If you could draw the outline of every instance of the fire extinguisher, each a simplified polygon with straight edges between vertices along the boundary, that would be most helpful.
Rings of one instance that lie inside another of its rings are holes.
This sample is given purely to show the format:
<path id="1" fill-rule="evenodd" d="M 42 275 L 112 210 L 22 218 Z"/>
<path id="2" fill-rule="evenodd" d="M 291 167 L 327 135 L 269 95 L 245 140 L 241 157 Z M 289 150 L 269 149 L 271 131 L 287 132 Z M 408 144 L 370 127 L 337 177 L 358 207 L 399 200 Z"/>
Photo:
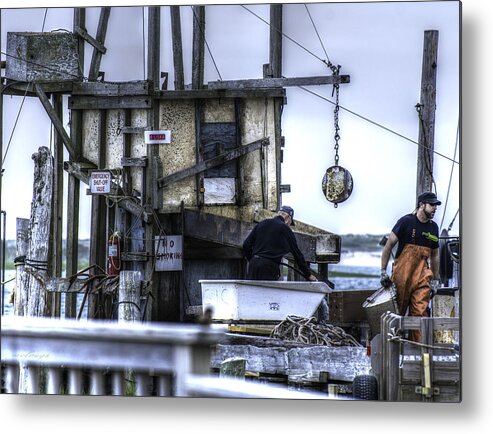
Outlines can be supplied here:
<path id="1" fill-rule="evenodd" d="M 108 249 L 107 270 L 107 274 L 111 276 L 118 275 L 120 271 L 121 267 L 121 240 L 120 235 L 117 231 L 110 236 L 108 243 Z"/>

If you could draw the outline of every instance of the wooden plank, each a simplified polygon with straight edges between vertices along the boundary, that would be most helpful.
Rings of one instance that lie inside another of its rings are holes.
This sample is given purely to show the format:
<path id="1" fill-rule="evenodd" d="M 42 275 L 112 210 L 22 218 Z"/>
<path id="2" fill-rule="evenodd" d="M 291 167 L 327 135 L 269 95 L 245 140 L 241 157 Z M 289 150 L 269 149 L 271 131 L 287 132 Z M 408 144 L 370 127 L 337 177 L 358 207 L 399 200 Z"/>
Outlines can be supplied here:
<path id="1" fill-rule="evenodd" d="M 106 54 L 106 47 L 90 35 L 88 34 L 86 30 L 78 26 L 74 26 L 74 32 L 86 41 L 102 54 Z"/>
<path id="2" fill-rule="evenodd" d="M 146 167 L 147 165 L 147 161 L 148 161 L 147 157 L 137 157 L 133 158 L 129 157 L 124 157 L 121 159 L 121 163 L 123 167 Z"/>
<path id="3" fill-rule="evenodd" d="M 301 77 L 285 78 L 273 78 L 255 79 L 220 81 L 208 82 L 208 89 L 245 89 L 268 88 L 280 87 L 299 86 L 311 86 L 316 85 L 339 84 L 349 83 L 350 79 L 348 75 L 343 75 L 335 76 L 332 75 L 328 76 Z"/>
<path id="4" fill-rule="evenodd" d="M 213 167 L 223 164 L 228 161 L 235 159 L 254 151 L 260 149 L 261 146 L 265 144 L 268 139 L 264 138 L 224 153 L 216 157 L 206 161 L 201 162 L 189 168 L 177 172 L 162 178 L 158 179 L 158 186 L 162 188 L 172 183 L 190 176 L 195 175 Z"/>
<path id="5" fill-rule="evenodd" d="M 101 82 L 74 82 L 72 94 L 75 96 L 118 96 L 120 97 L 150 95 L 150 88 L 149 81 L 145 80 L 140 81 L 124 82 L 119 83 Z"/>
<path id="6" fill-rule="evenodd" d="M 58 115 L 55 111 L 42 87 L 40 84 L 36 83 L 35 86 L 35 90 L 53 125 L 57 132 L 60 136 L 64 143 L 70 156 L 74 158 L 75 151 L 72 142 L 64 128 L 63 124 L 60 119 Z"/>
<path id="7" fill-rule="evenodd" d="M 74 96 L 69 99 L 69 108 L 73 110 L 76 109 L 90 110 L 107 109 L 147 109 L 152 108 L 152 100 L 150 97 L 142 96 L 114 97 L 103 97 L 81 96 Z"/>
<path id="8" fill-rule="evenodd" d="M 32 89 L 32 83 L 23 83 L 17 82 L 10 80 L 6 80 L 6 84 L 3 89 L 3 95 L 19 96 L 23 96 L 25 95 L 31 97 L 38 96 Z M 52 93 L 70 94 L 73 89 L 73 84 L 77 82 L 65 81 L 61 81 L 59 82 L 43 82 L 42 86 L 45 93 L 54 94 Z"/>
<path id="9" fill-rule="evenodd" d="M 181 27 L 180 6 L 170 6 L 171 23 L 172 33 L 173 54 L 173 58 L 175 77 L 175 90 L 184 90 L 184 75 L 183 60 L 182 37 Z"/>
<path id="10" fill-rule="evenodd" d="M 74 33 L 76 33 L 75 29 L 78 27 L 85 30 L 86 18 L 86 8 L 74 8 L 73 21 L 73 29 Z M 82 37 L 78 36 L 77 49 L 78 56 L 79 60 L 79 75 L 84 78 L 85 52 L 85 42 Z"/>
<path id="11" fill-rule="evenodd" d="M 102 7 L 101 9 L 97 31 L 96 35 L 96 39 L 100 44 L 104 45 L 107 30 L 111 7 Z M 89 81 L 96 81 L 99 75 L 99 70 L 102 58 L 102 52 L 94 48 L 89 72 Z"/>

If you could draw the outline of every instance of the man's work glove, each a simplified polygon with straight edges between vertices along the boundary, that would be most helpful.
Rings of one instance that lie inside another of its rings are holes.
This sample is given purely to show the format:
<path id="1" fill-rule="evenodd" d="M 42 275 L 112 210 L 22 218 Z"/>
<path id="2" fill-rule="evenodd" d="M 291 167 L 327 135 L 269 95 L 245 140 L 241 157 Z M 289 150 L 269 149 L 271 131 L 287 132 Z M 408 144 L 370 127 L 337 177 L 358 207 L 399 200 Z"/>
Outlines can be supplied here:
<path id="1" fill-rule="evenodd" d="M 383 287 L 387 288 L 391 287 L 393 283 L 388 275 L 385 270 L 382 269 L 381 272 L 380 278 L 380 282 Z"/>
<path id="2" fill-rule="evenodd" d="M 434 279 L 430 281 L 430 288 L 431 294 L 430 299 L 431 299 L 436 295 L 438 290 L 441 286 L 441 284 L 440 280 L 436 279 Z"/>

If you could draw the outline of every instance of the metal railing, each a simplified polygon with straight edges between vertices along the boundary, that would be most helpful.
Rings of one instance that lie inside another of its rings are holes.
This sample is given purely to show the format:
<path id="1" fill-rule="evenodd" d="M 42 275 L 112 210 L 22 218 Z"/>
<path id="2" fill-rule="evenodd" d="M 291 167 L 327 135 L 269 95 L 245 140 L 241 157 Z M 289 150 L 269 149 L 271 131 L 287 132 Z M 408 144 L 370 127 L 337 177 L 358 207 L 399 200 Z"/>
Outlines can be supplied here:
<path id="1" fill-rule="evenodd" d="M 293 391 L 263 384 L 253 384 L 247 381 L 222 378 L 211 374 L 211 353 L 224 334 L 223 330 L 208 326 L 189 324 L 125 323 L 101 321 L 83 321 L 11 316 L 3 316 L 1 326 L 2 393 L 134 396 L 174 396 L 250 398 L 328 399 L 328 395 Z"/>

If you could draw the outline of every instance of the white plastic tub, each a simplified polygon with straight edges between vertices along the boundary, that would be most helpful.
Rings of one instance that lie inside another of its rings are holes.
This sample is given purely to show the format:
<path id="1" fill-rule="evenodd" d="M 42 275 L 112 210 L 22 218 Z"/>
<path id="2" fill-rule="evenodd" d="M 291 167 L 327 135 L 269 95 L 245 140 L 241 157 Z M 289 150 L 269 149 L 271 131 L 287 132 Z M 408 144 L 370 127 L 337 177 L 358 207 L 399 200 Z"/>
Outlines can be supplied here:
<path id="1" fill-rule="evenodd" d="M 220 320 L 240 320 L 281 321 L 290 315 L 309 317 L 313 315 L 326 294 L 331 292 L 329 286 L 322 282 L 270 281 L 236 280 L 200 280 L 202 295 L 202 303 L 204 311 L 208 307 L 212 308 L 213 319 Z"/>

